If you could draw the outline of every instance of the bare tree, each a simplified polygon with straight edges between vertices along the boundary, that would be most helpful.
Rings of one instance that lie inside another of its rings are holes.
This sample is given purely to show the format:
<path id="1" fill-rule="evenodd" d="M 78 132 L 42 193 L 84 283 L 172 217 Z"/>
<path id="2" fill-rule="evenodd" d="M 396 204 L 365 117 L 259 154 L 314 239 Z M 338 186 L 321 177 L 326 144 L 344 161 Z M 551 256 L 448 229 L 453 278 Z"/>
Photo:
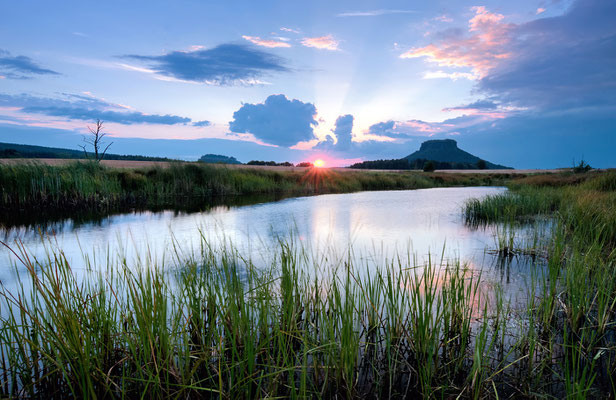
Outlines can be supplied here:
<path id="1" fill-rule="evenodd" d="M 88 160 L 90 157 L 86 149 L 87 146 L 92 146 L 93 148 L 94 159 L 98 164 L 104 157 L 106 152 L 113 142 L 109 143 L 102 151 L 104 144 L 103 139 L 107 134 L 103 132 L 103 122 L 98 118 L 94 127 L 88 125 L 88 129 L 91 135 L 82 137 L 85 144 L 80 146 L 83 150 L 86 157 Z"/>

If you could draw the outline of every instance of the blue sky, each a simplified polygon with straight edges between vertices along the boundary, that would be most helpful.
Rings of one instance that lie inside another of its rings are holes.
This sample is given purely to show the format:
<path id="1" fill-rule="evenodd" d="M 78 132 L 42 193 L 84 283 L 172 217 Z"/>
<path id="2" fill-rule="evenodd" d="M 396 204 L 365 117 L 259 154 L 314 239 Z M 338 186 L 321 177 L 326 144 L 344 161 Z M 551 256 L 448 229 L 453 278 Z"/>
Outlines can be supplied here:
<path id="1" fill-rule="evenodd" d="M 387 1 L 238 2 L 168 1 L 100 2 L 3 2 L 0 17 L 0 141 L 77 148 L 92 121 L 101 118 L 114 143 L 109 152 L 195 159 L 206 153 L 221 153 L 246 161 L 258 159 L 299 161 L 321 157 L 338 166 L 364 159 L 397 158 L 414 152 L 425 139 L 454 138 L 461 147 L 490 161 L 522 168 L 566 167 L 583 158 L 596 167 L 616 166 L 616 23 L 616 3 L 612 0 L 527 0 L 516 2 L 485 1 L 429 2 Z"/>

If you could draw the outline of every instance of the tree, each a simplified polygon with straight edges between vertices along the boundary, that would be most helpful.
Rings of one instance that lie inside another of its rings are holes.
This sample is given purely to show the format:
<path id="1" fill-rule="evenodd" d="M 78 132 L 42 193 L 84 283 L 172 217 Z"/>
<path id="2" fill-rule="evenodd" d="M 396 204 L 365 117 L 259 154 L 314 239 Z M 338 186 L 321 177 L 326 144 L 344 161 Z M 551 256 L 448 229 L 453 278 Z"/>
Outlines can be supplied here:
<path id="1" fill-rule="evenodd" d="M 91 145 L 93 148 L 94 161 L 98 163 L 104 158 L 106 152 L 113 142 L 109 143 L 101 153 L 101 150 L 105 144 L 103 141 L 103 138 L 108 135 L 103 132 L 103 122 L 98 118 L 94 127 L 87 126 L 90 133 L 90 136 L 83 136 L 83 141 L 85 144 L 79 146 L 82 148 L 87 159 L 90 159 L 86 147 Z"/>
<path id="2" fill-rule="evenodd" d="M 426 172 L 434 172 L 435 168 L 434 162 L 432 161 L 428 161 L 424 164 L 423 171 Z"/>
<path id="3" fill-rule="evenodd" d="M 477 168 L 481 170 L 483 170 L 487 168 L 486 161 L 482 159 L 479 159 L 477 163 Z"/>
<path id="4" fill-rule="evenodd" d="M 591 166 L 582 159 L 578 165 L 575 165 L 575 162 L 573 169 L 574 173 L 584 173 L 589 171 L 593 168 Z"/>

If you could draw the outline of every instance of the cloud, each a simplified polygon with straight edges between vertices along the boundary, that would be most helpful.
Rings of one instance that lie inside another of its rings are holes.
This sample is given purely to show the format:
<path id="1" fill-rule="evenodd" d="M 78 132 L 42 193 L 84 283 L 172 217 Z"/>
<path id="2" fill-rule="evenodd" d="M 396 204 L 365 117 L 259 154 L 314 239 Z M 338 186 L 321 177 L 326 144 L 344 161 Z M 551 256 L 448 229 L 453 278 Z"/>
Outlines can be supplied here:
<path id="1" fill-rule="evenodd" d="M 541 18 L 518 26 L 511 32 L 516 40 L 511 42 L 509 52 L 514 55 L 506 62 L 501 62 L 479 81 L 477 89 L 491 97 L 497 97 L 501 101 L 515 106 L 560 113 L 601 108 L 616 112 L 614 102 L 616 95 L 616 27 L 613 20 L 616 13 L 616 2 L 609 0 L 586 0 L 575 2 L 566 13 L 559 17 Z"/>
<path id="2" fill-rule="evenodd" d="M 339 47 L 339 41 L 335 40 L 332 35 L 327 35 L 325 36 L 308 38 L 308 37 L 302 39 L 301 44 L 307 47 L 317 48 L 318 49 L 334 51 L 339 50 L 338 45 Z"/>
<path id="3" fill-rule="evenodd" d="M 490 100 L 484 100 L 478 100 L 474 102 L 464 105 L 452 107 L 444 108 L 443 111 L 465 110 L 494 110 L 498 108 L 498 104 Z"/>
<path id="4" fill-rule="evenodd" d="M 391 121 L 381 122 L 374 124 L 369 127 L 369 133 L 371 134 L 378 135 L 382 136 L 389 135 L 394 127 L 395 123 L 394 121 L 390 120 Z"/>
<path id="5" fill-rule="evenodd" d="M 290 147 L 300 142 L 315 139 L 313 128 L 319 124 L 315 118 L 317 112 L 315 106 L 311 103 L 305 103 L 296 99 L 290 100 L 283 94 L 269 96 L 264 103 L 254 104 L 245 103 L 233 115 L 233 120 L 228 124 L 231 132 L 239 134 L 252 134 L 257 139 L 269 144 L 286 147 Z"/>
<path id="6" fill-rule="evenodd" d="M 200 127 L 206 127 L 211 125 L 211 122 L 207 120 L 203 120 L 201 121 L 196 121 L 192 123 L 193 126 Z"/>
<path id="7" fill-rule="evenodd" d="M 482 77 L 487 75 L 489 71 L 499 63 L 511 57 L 509 48 L 511 31 L 515 25 L 502 22 L 504 15 L 489 12 L 484 6 L 470 8 L 476 14 L 469 20 L 468 35 L 460 35 L 452 30 L 444 32 L 443 39 L 436 44 L 430 44 L 423 47 L 413 48 L 401 54 L 399 58 L 420 58 L 425 57 L 429 61 L 441 66 L 459 68 L 469 68 L 473 77 Z"/>
<path id="8" fill-rule="evenodd" d="M 16 79 L 27 79 L 32 77 L 32 75 L 60 75 L 58 72 L 41 67 L 30 58 L 22 55 L 18 56 L 13 56 L 7 51 L 0 49 L 0 74 L 3 78 Z"/>
<path id="9" fill-rule="evenodd" d="M 280 30 L 286 32 L 298 34 L 301 32 L 299 30 L 285 27 L 281 27 Z"/>
<path id="10" fill-rule="evenodd" d="M 538 9 L 537 7 L 536 14 L 537 15 L 544 13 L 547 10 L 544 8 L 539 7 Z"/>
<path id="11" fill-rule="evenodd" d="M 287 48 L 291 47 L 291 45 L 284 41 L 280 41 L 268 39 L 263 39 L 259 37 L 251 36 L 247 36 L 245 35 L 241 37 L 251 42 L 254 44 L 265 47 L 272 48 L 276 48 L 280 47 Z"/>
<path id="12" fill-rule="evenodd" d="M 475 74 L 466 72 L 445 72 L 440 70 L 438 71 L 428 71 L 423 74 L 423 79 L 438 79 L 445 78 L 450 79 L 455 81 L 459 79 L 475 80 L 479 78 Z"/>
<path id="13" fill-rule="evenodd" d="M 505 16 L 491 12 L 486 7 L 472 7 L 473 17 L 469 19 L 466 31 L 451 29 L 435 34 L 436 41 L 425 46 L 411 49 L 399 56 L 403 58 L 415 58 L 422 57 L 440 66 L 457 69 L 453 71 L 426 72 L 424 78 L 473 78 L 478 80 L 474 91 L 496 99 L 503 105 L 517 110 L 526 109 L 533 112 L 579 112 L 600 107 L 616 111 L 613 99 L 616 98 L 616 28 L 612 18 L 616 13 L 616 2 L 609 0 L 578 0 L 561 16 L 546 18 L 540 17 L 525 23 L 515 24 L 507 22 Z"/>
<path id="14" fill-rule="evenodd" d="M 454 21 L 453 20 L 453 19 L 447 15 L 446 14 L 442 14 L 442 15 L 435 17 L 434 20 L 441 22 L 449 23 Z"/>
<path id="15" fill-rule="evenodd" d="M 168 77 L 185 81 L 217 85 L 248 84 L 258 83 L 256 79 L 266 74 L 274 72 L 285 72 L 289 70 L 284 64 L 282 59 L 272 54 L 247 45 L 235 44 L 223 44 L 210 49 L 200 49 L 192 51 L 175 51 L 159 56 L 125 55 L 124 58 L 145 62 L 153 72 Z"/>
<path id="16" fill-rule="evenodd" d="M 366 17 L 387 15 L 394 14 L 407 14 L 414 13 L 417 11 L 411 10 L 387 9 L 379 9 L 375 10 L 361 11 L 350 12 L 346 12 L 337 14 L 338 17 Z"/>
<path id="17" fill-rule="evenodd" d="M 440 133 L 446 133 L 452 129 L 453 125 L 442 123 L 435 123 L 418 120 L 397 121 L 389 120 L 371 125 L 368 130 L 368 134 L 376 138 L 387 138 L 396 140 L 405 139 L 409 139 L 419 137 L 433 136 Z"/>
<path id="18" fill-rule="evenodd" d="M 325 141 L 319 143 L 313 148 L 318 149 L 340 151 L 347 151 L 353 146 L 352 137 L 352 132 L 354 119 L 353 115 L 347 114 L 338 117 L 335 123 L 335 127 L 332 131 L 336 138 L 336 142 L 335 144 L 332 136 L 328 135 Z"/>
<path id="19" fill-rule="evenodd" d="M 78 120 L 89 121 L 99 119 L 104 121 L 128 125 L 135 124 L 151 124 L 172 125 L 190 123 L 190 118 L 171 115 L 146 114 L 136 111 L 127 111 L 126 106 L 110 103 L 105 100 L 86 95 L 74 94 L 65 94 L 63 99 L 57 99 L 25 95 L 16 95 L 0 94 L 0 106 L 7 106 L 14 107 L 22 113 L 31 114 L 40 114 L 49 116 L 66 118 L 70 120 Z"/>

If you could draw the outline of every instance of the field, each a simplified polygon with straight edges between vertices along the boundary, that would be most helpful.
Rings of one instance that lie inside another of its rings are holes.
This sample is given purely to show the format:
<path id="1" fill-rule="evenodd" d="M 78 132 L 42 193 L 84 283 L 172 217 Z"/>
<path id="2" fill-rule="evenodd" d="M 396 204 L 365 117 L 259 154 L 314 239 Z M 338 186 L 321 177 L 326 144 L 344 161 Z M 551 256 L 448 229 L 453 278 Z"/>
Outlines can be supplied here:
<path id="1" fill-rule="evenodd" d="M 80 281 L 61 252 L 50 252 L 45 260 L 32 260 L 27 249 L 12 245 L 23 271 L 20 293 L 0 292 L 1 325 L 0 334 L 0 395 L 9 397 L 82 398 L 243 398 L 266 397 L 299 398 L 491 398 L 534 397 L 603 398 L 616 395 L 616 171 L 524 176 L 508 180 L 510 192 L 465 204 L 460 211 L 468 225 L 499 224 L 503 227 L 492 249 L 505 267 L 515 257 L 526 258 L 533 267 L 523 308 L 505 299 L 499 286 L 486 293 L 480 290 L 481 276 L 469 275 L 467 266 L 459 262 L 438 262 L 438 257 L 418 266 L 412 253 L 400 254 L 389 263 L 368 269 L 349 260 L 333 264 L 325 254 L 306 257 L 306 250 L 291 237 L 282 243 L 267 268 L 258 268 L 231 247 L 212 248 L 204 238 L 199 252 L 188 255 L 178 253 L 175 267 L 152 264 L 147 257 L 129 264 L 120 254 L 90 265 Z M 409 185 L 452 184 L 464 184 L 466 177 L 410 173 L 399 181 Z M 520 235 L 517 227 L 549 220 L 546 240 L 528 240 Z M 373 179 L 351 173 L 331 178 L 329 190 L 355 188 L 344 178 L 365 179 L 361 185 L 374 185 Z M 173 166 L 163 171 L 195 183 L 193 167 Z M 247 178 L 238 171 L 218 170 L 224 183 Z M 266 171 L 262 176 L 290 183 L 298 177 Z M 98 168 L 87 173 L 101 174 L 106 180 L 118 171 Z"/>

